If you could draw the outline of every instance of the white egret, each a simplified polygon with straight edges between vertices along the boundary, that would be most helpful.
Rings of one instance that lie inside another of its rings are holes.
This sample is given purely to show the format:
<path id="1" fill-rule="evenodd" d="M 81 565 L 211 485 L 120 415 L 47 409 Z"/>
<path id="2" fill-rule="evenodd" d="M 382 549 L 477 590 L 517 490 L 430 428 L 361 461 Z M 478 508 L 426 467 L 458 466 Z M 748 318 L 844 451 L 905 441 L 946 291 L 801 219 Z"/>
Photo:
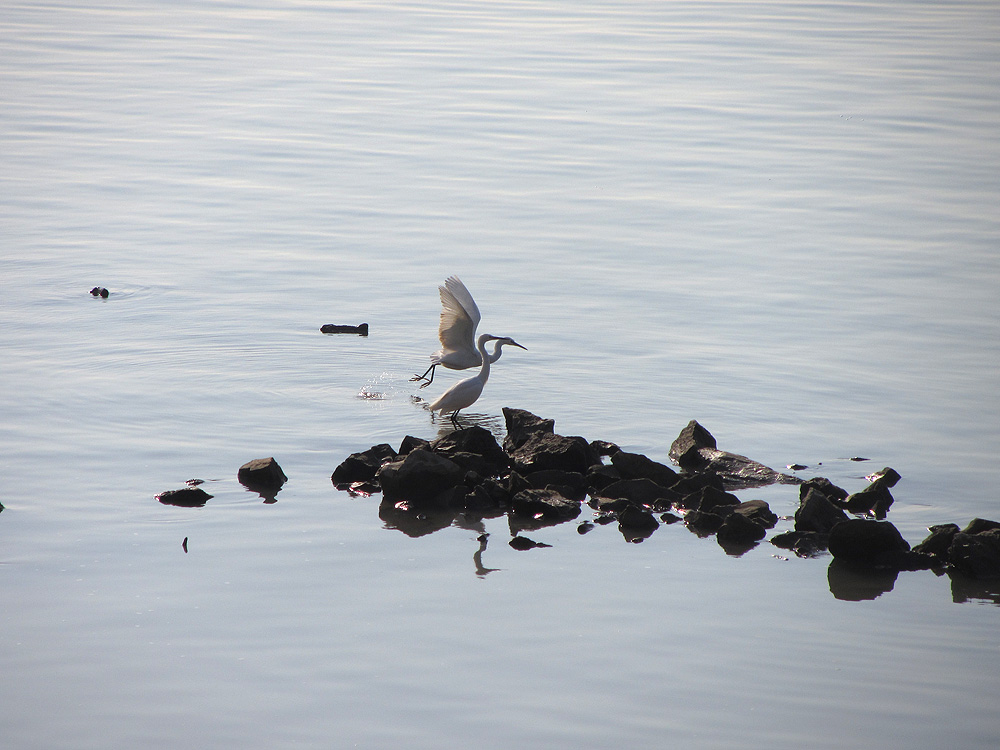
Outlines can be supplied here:
<path id="1" fill-rule="evenodd" d="M 435 369 L 439 364 L 449 369 L 460 370 L 480 366 L 485 355 L 481 355 L 476 347 L 476 330 L 481 319 L 481 314 L 471 294 L 458 277 L 452 276 L 447 279 L 444 285 L 439 287 L 442 304 L 439 327 L 439 339 L 443 347 L 430 355 L 431 365 L 423 374 L 412 377 L 411 381 L 426 381 L 419 387 L 424 388 L 432 383 Z M 488 355 L 491 362 L 496 362 L 502 354 L 501 348 L 502 344 L 498 342 L 492 353 Z"/>
<path id="2" fill-rule="evenodd" d="M 480 371 L 477 375 L 454 384 L 429 405 L 430 412 L 439 411 L 443 414 L 447 412 L 452 412 L 451 419 L 456 428 L 459 426 L 457 421 L 458 411 L 471 405 L 479 398 L 489 377 L 491 362 L 499 358 L 499 353 L 502 345 L 507 344 L 521 348 L 527 349 L 508 337 L 499 337 L 488 334 L 483 334 L 478 337 L 477 348 L 482 363 Z M 496 356 L 492 357 L 486 352 L 486 343 L 492 340 L 497 340 L 494 351 Z"/>

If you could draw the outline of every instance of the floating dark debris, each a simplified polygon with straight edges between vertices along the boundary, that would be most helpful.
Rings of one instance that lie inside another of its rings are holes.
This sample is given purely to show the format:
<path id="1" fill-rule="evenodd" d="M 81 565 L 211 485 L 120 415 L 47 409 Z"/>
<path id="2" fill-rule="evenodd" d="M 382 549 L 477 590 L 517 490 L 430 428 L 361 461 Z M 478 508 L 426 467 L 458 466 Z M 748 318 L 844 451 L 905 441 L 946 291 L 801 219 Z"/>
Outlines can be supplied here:
<path id="1" fill-rule="evenodd" d="M 901 476 L 889 467 L 870 475 L 871 485 L 853 495 L 822 477 L 803 480 L 776 471 L 749 458 L 717 449 L 714 436 L 693 420 L 670 446 L 669 456 L 678 464 L 679 470 L 606 442 L 556 434 L 553 421 L 518 409 L 503 408 L 507 431 L 502 447 L 488 430 L 478 426 L 457 430 L 432 441 L 406 436 L 397 450 L 384 443 L 347 457 L 330 477 L 337 488 L 356 494 L 356 488 L 384 493 L 379 515 L 389 525 L 415 536 L 447 527 L 458 513 L 482 518 L 507 516 L 514 549 L 540 546 L 518 533 L 576 520 L 586 503 L 594 517 L 577 525 L 579 535 L 615 521 L 625 541 L 642 542 L 661 526 L 681 521 L 697 536 L 715 536 L 727 554 L 740 555 L 760 544 L 780 521 L 763 500 L 741 501 L 734 492 L 775 483 L 799 484 L 799 505 L 791 521 L 794 527 L 774 534 L 769 542 L 804 558 L 831 555 L 838 569 L 831 572 L 831 592 L 843 598 L 869 595 L 850 588 L 852 579 L 843 569 L 878 576 L 884 571 L 931 569 L 977 580 L 1000 579 L 1000 523 L 976 519 L 962 531 L 954 523 L 932 527 L 930 536 L 912 549 L 886 517 L 893 502 L 891 491 Z"/>
<path id="2" fill-rule="evenodd" d="M 96 297 L 100 297 L 106 300 L 109 296 L 109 292 L 107 288 L 101 287 L 95 287 L 90 290 L 90 294 Z"/>
<path id="3" fill-rule="evenodd" d="M 363 336 L 368 336 L 369 330 L 369 326 L 366 322 L 359 325 L 349 325 L 327 324 L 321 326 L 320 331 L 325 334 L 353 334 Z"/>

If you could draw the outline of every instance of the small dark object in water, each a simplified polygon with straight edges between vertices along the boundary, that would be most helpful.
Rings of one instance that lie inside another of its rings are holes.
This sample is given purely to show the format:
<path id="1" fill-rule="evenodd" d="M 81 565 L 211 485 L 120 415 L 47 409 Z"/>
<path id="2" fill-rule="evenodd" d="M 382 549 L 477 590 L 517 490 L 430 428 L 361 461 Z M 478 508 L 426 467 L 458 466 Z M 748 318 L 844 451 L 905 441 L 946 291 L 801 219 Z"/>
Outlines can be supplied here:
<path id="1" fill-rule="evenodd" d="M 801 471 L 809 468 L 805 465 L 795 463 L 787 466 L 788 469 L 792 471 Z"/>
<path id="2" fill-rule="evenodd" d="M 188 537 L 184 537 L 182 544 L 182 548 L 185 553 L 185 555 L 188 551 Z"/>
<path id="3" fill-rule="evenodd" d="M 109 292 L 106 288 L 100 287 L 95 287 L 90 290 L 91 295 L 96 297 L 98 296 L 104 299 L 108 298 Z"/>
<path id="4" fill-rule="evenodd" d="M 328 334 L 338 333 L 355 334 L 363 336 L 368 336 L 369 325 L 366 322 L 356 326 L 348 325 L 326 324 L 320 327 L 321 333 Z"/>
<path id="5" fill-rule="evenodd" d="M 202 507 L 212 496 L 201 489 L 196 487 L 186 487 L 176 490 L 170 490 L 157 494 L 156 498 L 161 504 L 183 507 Z"/>

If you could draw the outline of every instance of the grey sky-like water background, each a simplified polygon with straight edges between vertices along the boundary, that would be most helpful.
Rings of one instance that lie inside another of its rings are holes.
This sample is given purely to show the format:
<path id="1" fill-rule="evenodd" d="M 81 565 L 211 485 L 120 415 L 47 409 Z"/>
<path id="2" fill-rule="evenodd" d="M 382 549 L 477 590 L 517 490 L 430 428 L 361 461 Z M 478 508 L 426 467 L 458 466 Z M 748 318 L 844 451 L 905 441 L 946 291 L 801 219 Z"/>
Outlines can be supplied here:
<path id="1" fill-rule="evenodd" d="M 580 535 L 574 522 L 530 533 L 547 548 L 511 550 L 506 519 L 457 518 L 442 530 L 414 538 L 379 520 L 378 501 L 334 490 L 329 474 L 351 452 L 450 430 L 412 397 L 432 398 L 464 374 L 442 371 L 424 392 L 408 381 L 437 346 L 438 283 L 459 274 L 483 310 L 482 331 L 514 337 L 529 350 L 507 350 L 468 417 L 502 437 L 504 405 L 555 419 L 558 433 L 611 441 L 666 463 L 670 441 L 695 418 L 726 448 L 779 468 L 796 462 L 854 492 L 883 465 L 902 474 L 889 518 L 914 545 L 932 524 L 1000 517 L 995 466 L 1000 447 L 1000 15 L 992 2 L 925 3 L 665 2 L 193 3 L 8 3 L 0 13 L 0 386 L 0 666 L 0 728 L 9 748 L 515 748 L 941 748 L 995 748 L 1000 738 L 999 586 L 963 587 L 929 571 L 906 573 L 872 593 L 831 587 L 828 558 L 800 559 L 765 542 L 739 557 L 675 523 L 632 545 L 611 525 Z M 271 504 L 236 482 L 240 464 L 273 455 L 290 479 Z M 214 497 L 200 510 L 163 506 L 154 495 L 199 477 Z M 795 486 L 743 491 L 788 517 L 798 504 Z M 369 337 L 321 335 L 324 322 L 371 324 Z"/>

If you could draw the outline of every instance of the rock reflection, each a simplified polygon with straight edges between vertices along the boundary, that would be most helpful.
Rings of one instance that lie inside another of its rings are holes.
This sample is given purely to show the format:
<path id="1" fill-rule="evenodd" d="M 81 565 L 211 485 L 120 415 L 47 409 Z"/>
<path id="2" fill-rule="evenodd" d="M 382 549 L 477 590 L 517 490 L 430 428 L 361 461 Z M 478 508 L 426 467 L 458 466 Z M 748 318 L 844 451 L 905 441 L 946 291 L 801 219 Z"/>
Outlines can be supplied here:
<path id="1" fill-rule="evenodd" d="M 850 601 L 863 601 L 874 600 L 883 594 L 893 590 L 899 571 L 891 568 L 867 568 L 854 565 L 835 559 L 830 562 L 828 570 L 828 581 L 831 593 L 839 600 Z"/>

